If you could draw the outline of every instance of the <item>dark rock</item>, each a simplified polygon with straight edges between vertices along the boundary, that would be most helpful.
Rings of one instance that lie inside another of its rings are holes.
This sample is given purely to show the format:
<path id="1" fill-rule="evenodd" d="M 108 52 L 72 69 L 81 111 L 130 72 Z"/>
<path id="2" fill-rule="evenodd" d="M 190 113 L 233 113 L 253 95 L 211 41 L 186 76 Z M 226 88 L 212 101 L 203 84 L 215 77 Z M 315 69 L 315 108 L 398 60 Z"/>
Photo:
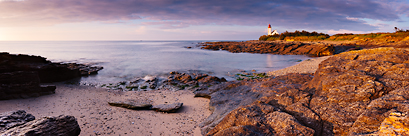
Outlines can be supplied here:
<path id="1" fill-rule="evenodd" d="M 95 74 L 103 67 L 92 67 L 88 65 L 79 64 L 71 63 L 66 64 L 58 63 L 53 63 L 40 56 L 18 55 L 14 55 L 7 53 L 0 53 L 0 73 L 3 73 L 19 71 L 34 71 L 38 72 L 38 75 L 40 79 L 41 83 L 57 82 L 75 78 L 84 75 Z"/>
<path id="2" fill-rule="evenodd" d="M 17 72 L 12 72 L 0 73 L 0 100 L 13 99 L 22 98 L 37 97 L 42 95 L 53 94 L 55 93 L 56 86 L 40 86 L 40 80 L 36 71 L 15 71 Z"/>
<path id="3" fill-rule="evenodd" d="M 29 114 L 28 114 L 23 110 L 17 110 L 19 111 L 14 111 L 2 113 L 0 113 L 0 134 L 6 131 L 15 127 L 17 127 L 26 123 L 30 121 L 35 120 L 35 118 L 33 115 Z"/>
<path id="4" fill-rule="evenodd" d="M 152 108 L 150 109 L 152 109 L 159 112 L 164 112 L 173 113 L 180 109 L 183 105 L 183 103 L 174 103 L 170 104 L 163 104 L 152 106 Z"/>
<path id="5" fill-rule="evenodd" d="M 79 135 L 81 130 L 74 116 L 66 116 L 60 115 L 62 116 L 54 117 L 45 117 L 31 121 L 21 125 L 10 128 L 4 132 L 0 133 L 2 135 L 33 135 L 38 135 L 69 136 L 77 136 Z"/>
<path id="6" fill-rule="evenodd" d="M 114 106 L 126 108 L 130 109 L 139 110 L 146 110 L 151 108 L 152 106 L 151 102 L 142 101 L 132 100 L 130 99 L 126 101 L 112 102 L 108 102 L 109 105 Z"/>
<path id="7" fill-rule="evenodd" d="M 55 93 L 55 86 L 40 86 L 40 83 L 57 82 L 75 78 L 84 75 L 94 74 L 98 71 L 102 69 L 102 67 L 93 67 L 81 64 L 70 63 L 68 64 L 53 63 L 40 56 L 18 55 L 12 55 L 8 53 L 0 53 L 0 100 L 9 99 L 23 98 L 36 97 L 43 95 L 51 94 Z"/>

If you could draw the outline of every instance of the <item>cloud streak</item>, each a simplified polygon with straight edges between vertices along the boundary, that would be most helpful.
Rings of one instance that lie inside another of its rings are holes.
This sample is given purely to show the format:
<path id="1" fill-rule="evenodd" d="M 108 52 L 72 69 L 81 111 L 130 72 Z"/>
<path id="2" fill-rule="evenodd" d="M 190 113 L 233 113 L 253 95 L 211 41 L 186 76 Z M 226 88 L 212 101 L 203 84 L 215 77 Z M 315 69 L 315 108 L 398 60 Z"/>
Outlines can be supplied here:
<path id="1" fill-rule="evenodd" d="M 217 0 L 45 0 L 27 0 L 23 1 L 0 1 L 0 26 L 43 26 L 76 22 L 126 22 L 131 20 L 146 19 L 154 22 L 145 22 L 141 25 L 157 25 L 163 28 L 178 28 L 187 27 L 191 25 L 248 25 L 250 26 L 271 24 L 278 27 L 284 27 L 292 29 L 323 29 L 365 31 L 377 30 L 376 26 L 370 25 L 359 19 L 362 18 L 385 21 L 391 21 L 400 20 L 399 15 L 409 15 L 408 5 L 407 1 L 389 0 L 395 4 L 385 4 L 385 0 L 294 0 L 290 1 L 286 0 L 229 0 L 225 1 Z"/>

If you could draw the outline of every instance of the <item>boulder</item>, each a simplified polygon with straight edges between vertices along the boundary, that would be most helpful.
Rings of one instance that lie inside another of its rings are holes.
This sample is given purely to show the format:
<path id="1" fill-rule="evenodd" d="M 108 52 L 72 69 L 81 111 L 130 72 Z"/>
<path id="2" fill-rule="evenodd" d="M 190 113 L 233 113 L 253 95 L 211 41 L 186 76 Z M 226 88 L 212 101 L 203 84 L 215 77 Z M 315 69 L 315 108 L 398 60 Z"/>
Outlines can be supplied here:
<path id="1" fill-rule="evenodd" d="M 81 130 L 74 116 L 67 116 L 61 115 L 57 117 L 43 117 L 26 123 L 9 129 L 1 133 L 0 134 L 1 135 L 38 135 L 69 136 L 77 136 L 79 135 Z"/>
<path id="2" fill-rule="evenodd" d="M 264 103 L 260 103 L 256 102 L 246 106 L 242 106 L 232 111 L 217 125 L 209 133 L 205 134 L 211 136 L 209 135 L 219 136 L 235 134 L 242 135 L 257 135 L 261 136 L 268 135 L 313 135 L 315 131 L 312 129 L 303 125 L 294 117 L 287 113 L 279 111 L 274 106 Z"/>
<path id="3" fill-rule="evenodd" d="M 150 109 L 152 106 L 153 105 L 149 102 L 143 101 L 139 101 L 131 99 L 129 99 L 126 101 L 110 102 L 108 102 L 109 105 L 114 106 L 121 107 L 129 109 L 139 110 L 143 110 Z"/>
<path id="4" fill-rule="evenodd" d="M 203 96 L 210 98 L 209 109 L 214 112 L 203 122 L 199 126 L 201 127 L 203 135 L 235 134 L 252 135 L 254 131 L 256 135 L 269 135 L 276 132 L 274 127 L 267 122 L 260 122 L 264 125 L 256 124 L 261 120 L 266 120 L 268 114 L 274 111 L 285 111 L 287 106 L 293 105 L 291 109 L 292 113 L 300 112 L 307 115 L 297 115 L 303 122 L 307 122 L 306 118 L 311 117 L 318 118 L 318 121 L 309 118 L 310 121 L 320 122 L 319 117 L 315 116 L 309 108 L 297 107 L 298 102 L 307 103 L 312 95 L 307 92 L 301 91 L 302 85 L 312 79 L 311 75 L 305 74 L 289 74 L 283 76 L 241 81 L 232 81 L 213 86 L 208 89 L 195 92 L 196 97 Z M 224 123 L 235 122 L 239 119 L 246 119 L 253 114 L 257 117 L 249 125 L 249 120 L 245 121 L 238 121 L 243 123 L 235 123 L 228 125 Z M 245 107 L 252 107 L 247 109 L 245 113 L 239 110 Z M 303 129 L 310 126 L 303 125 L 305 127 L 297 127 Z M 295 121 L 299 124 L 302 121 Z M 297 120 L 299 118 L 292 117 Z"/>
<path id="5" fill-rule="evenodd" d="M 17 111 L 13 111 L 2 113 L 0 113 L 0 133 L 2 133 L 6 131 L 15 127 L 20 126 L 28 122 L 35 120 L 35 118 L 33 115 L 29 114 L 28 114 L 23 110 L 19 110 Z"/>
<path id="6" fill-rule="evenodd" d="M 164 112 L 173 113 L 180 109 L 183 105 L 183 103 L 173 103 L 171 104 L 163 104 L 152 106 L 151 109 L 152 109 L 159 112 Z"/>

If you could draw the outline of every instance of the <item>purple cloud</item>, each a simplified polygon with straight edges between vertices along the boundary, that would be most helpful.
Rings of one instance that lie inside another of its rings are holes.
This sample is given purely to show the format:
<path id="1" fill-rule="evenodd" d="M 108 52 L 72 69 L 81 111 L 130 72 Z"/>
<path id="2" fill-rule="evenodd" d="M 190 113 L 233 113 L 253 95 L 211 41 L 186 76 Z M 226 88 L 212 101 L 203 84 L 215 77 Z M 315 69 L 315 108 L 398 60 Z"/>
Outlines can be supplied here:
<path id="1" fill-rule="evenodd" d="M 377 27 L 370 25 L 363 21 L 350 19 L 351 18 L 365 18 L 384 21 L 391 21 L 400 20 L 399 16 L 403 14 L 408 15 L 408 3 L 404 1 L 389 0 L 396 4 L 386 4 L 384 0 L 294 0 L 290 1 L 286 0 L 229 0 L 227 1 L 215 0 L 110 0 L 27 0 L 23 1 L 0 1 L 0 26 L 51 25 L 74 22 L 88 22 L 92 21 L 111 22 L 119 21 L 120 22 L 138 19 L 144 19 L 156 21 L 157 22 L 146 22 L 142 25 L 162 25 L 163 28 L 176 28 L 187 27 L 191 25 L 203 25 L 207 24 L 226 25 L 262 25 L 271 24 L 277 27 L 284 27 L 292 29 L 332 29 L 336 30 L 343 29 L 361 31 L 368 31 L 377 29 Z"/>

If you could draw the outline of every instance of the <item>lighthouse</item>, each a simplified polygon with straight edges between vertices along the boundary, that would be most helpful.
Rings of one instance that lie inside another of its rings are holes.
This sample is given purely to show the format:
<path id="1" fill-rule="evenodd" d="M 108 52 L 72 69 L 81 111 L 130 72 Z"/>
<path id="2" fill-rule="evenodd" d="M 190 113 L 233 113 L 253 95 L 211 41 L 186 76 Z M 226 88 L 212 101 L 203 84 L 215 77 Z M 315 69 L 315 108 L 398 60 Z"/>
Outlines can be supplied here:
<path id="1" fill-rule="evenodd" d="M 266 35 L 279 35 L 279 32 L 278 34 L 277 30 L 272 31 L 271 25 L 269 23 L 268 28 L 268 34 Z"/>

